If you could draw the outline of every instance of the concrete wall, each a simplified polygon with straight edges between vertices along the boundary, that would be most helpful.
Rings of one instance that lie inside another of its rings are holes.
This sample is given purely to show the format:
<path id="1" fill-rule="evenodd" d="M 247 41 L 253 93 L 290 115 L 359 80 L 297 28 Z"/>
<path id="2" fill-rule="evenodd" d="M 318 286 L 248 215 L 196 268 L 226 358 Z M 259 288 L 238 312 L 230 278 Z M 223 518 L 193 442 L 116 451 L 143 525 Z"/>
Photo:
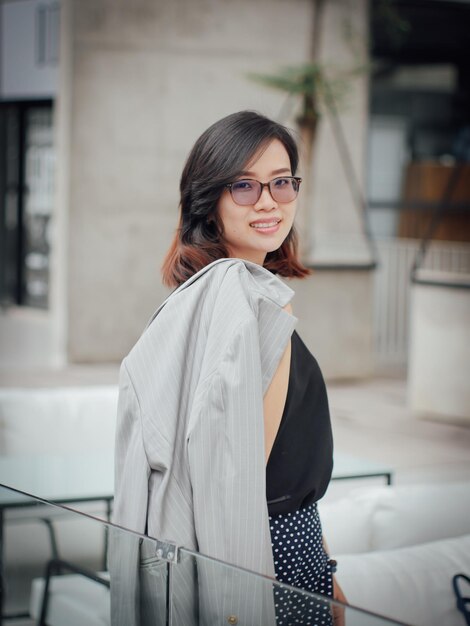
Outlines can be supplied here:
<path id="1" fill-rule="evenodd" d="M 0 370 L 15 370 L 34 369 L 44 367 L 60 367 L 63 363 L 63 356 L 57 331 L 57 317 L 54 312 L 50 311 L 37 310 L 25 307 L 14 307 L 0 312 Z"/>
<path id="2" fill-rule="evenodd" d="M 112 0 L 72 1 L 73 16 L 71 34 L 73 59 L 71 84 L 62 86 L 71 93 L 71 125 L 69 202 L 68 355 L 73 362 L 119 360 L 137 338 L 149 316 L 166 294 L 160 282 L 159 268 L 176 225 L 179 177 L 186 157 L 195 139 L 208 125 L 227 114 L 247 107 L 277 117 L 285 96 L 246 80 L 249 71 L 272 72 L 281 66 L 302 62 L 308 57 L 312 22 L 312 2 L 305 0 L 288 3 L 277 0 L 227 2 L 212 0 L 139 0 L 131 3 Z"/>
<path id="3" fill-rule="evenodd" d="M 160 283 L 159 269 L 176 224 L 179 176 L 186 156 L 196 137 L 215 120 L 233 111 L 250 107 L 277 118 L 285 97 L 246 80 L 247 72 L 273 72 L 284 66 L 304 62 L 309 58 L 313 25 L 313 3 L 309 0 L 286 3 L 277 0 L 228 2 L 201 0 L 172 2 L 144 0 L 130 4 L 108 0 L 71 2 L 72 80 L 66 87 L 72 95 L 69 207 L 68 356 L 74 362 L 119 360 L 135 342 L 150 314 L 167 293 Z M 325 359 L 329 376 L 354 376 L 369 373 L 372 326 L 365 328 L 371 309 L 371 286 L 367 276 L 341 273 L 340 281 L 333 272 L 310 279 L 299 291 L 304 328 L 310 342 Z M 312 211 L 314 228 L 301 234 L 305 241 L 317 240 L 325 230 L 340 237 L 346 234 L 363 243 L 361 225 L 350 198 L 343 200 L 345 182 L 338 170 L 337 156 L 326 126 L 320 128 L 317 162 L 330 164 L 326 183 L 324 166 L 314 173 L 319 179 Z M 331 59 L 340 45 L 340 64 L 345 58 L 342 27 L 345 17 L 360 25 L 366 19 L 366 5 L 337 0 L 327 5 L 322 55 Z M 366 114 L 366 82 L 357 83 L 344 121 L 361 180 L 363 175 Z M 310 328 L 312 302 L 323 322 Z M 368 260 L 364 245 L 360 253 L 345 260 Z M 361 298 L 348 298 L 359 279 Z M 344 261 L 340 254 L 333 254 L 327 261 Z"/>
<path id="4" fill-rule="evenodd" d="M 367 377 L 373 369 L 373 311 L 370 302 L 373 286 L 373 275 L 371 271 L 363 270 L 339 269 L 335 270 L 315 271 L 312 276 L 302 280 L 293 280 L 289 283 L 296 293 L 293 302 L 293 312 L 299 319 L 297 329 L 302 338 L 317 359 L 324 375 L 327 379 L 358 378 Z"/>
<path id="5" fill-rule="evenodd" d="M 254 3 L 248 0 L 133 0 L 62 0 L 59 89 L 55 110 L 57 157 L 57 190 L 52 233 L 50 311 L 35 319 L 10 322 L 11 312 L 0 321 L 0 333 L 11 348 L 0 365 L 8 367 L 18 344 L 14 365 L 52 367 L 67 363 L 101 363 L 121 360 L 139 336 L 149 316 L 167 294 L 160 280 L 160 267 L 177 222 L 178 184 L 184 161 L 194 141 L 207 126 L 226 114 L 249 107 L 278 119 L 286 97 L 246 79 L 249 72 L 273 73 L 283 67 L 306 62 L 311 56 L 314 15 L 312 0 L 264 0 Z M 306 281 L 293 281 L 297 295 L 294 303 L 301 333 L 318 358 L 328 377 L 355 377 L 370 374 L 372 347 L 372 273 L 344 267 L 347 263 L 361 267 L 370 261 L 370 252 L 364 238 L 362 221 L 348 189 L 328 119 L 324 118 L 319 127 L 312 173 L 302 164 L 301 176 L 314 176 L 313 195 L 304 199 L 307 220 L 299 219 L 306 262 L 336 266 L 336 271 L 319 271 Z M 355 44 L 364 52 L 367 20 L 367 1 L 334 0 L 326 2 L 319 51 L 322 60 L 347 69 L 355 63 L 343 25 L 349 24 Z M 364 76 L 349 85 L 349 94 L 340 113 L 359 181 L 363 180 L 367 113 L 367 81 Z M 295 127 L 295 108 L 284 122 Z"/>
<path id="6" fill-rule="evenodd" d="M 419 416 L 428 417 L 448 421 L 460 421 L 470 424 L 470 387 L 469 383 L 470 361 L 470 275 L 461 275 L 455 274 L 450 277 L 452 281 L 460 280 L 461 286 L 434 285 L 430 283 L 416 284 L 412 285 L 412 298 L 408 387 L 408 398 L 411 409 Z"/>

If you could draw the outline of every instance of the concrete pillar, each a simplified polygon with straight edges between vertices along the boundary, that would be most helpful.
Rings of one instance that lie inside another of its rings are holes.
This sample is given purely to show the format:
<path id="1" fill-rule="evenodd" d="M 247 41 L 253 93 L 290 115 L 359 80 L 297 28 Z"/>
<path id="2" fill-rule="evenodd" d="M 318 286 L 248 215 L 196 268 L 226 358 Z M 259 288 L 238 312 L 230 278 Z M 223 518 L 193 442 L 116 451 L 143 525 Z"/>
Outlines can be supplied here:
<path id="1" fill-rule="evenodd" d="M 341 139 L 335 131 L 334 113 L 324 110 L 317 132 L 311 172 L 313 183 L 311 188 L 309 237 L 310 243 L 309 261 L 317 266 L 356 265 L 369 265 L 373 259 L 370 246 L 364 231 L 364 212 L 358 204 L 350 187 L 341 154 Z M 319 46 L 319 62 L 326 66 L 329 77 L 336 78 L 365 63 L 367 57 L 368 35 L 368 0 L 334 0 L 325 3 Z M 356 76 L 344 79 L 343 94 L 337 105 L 338 118 L 350 156 L 355 179 L 359 185 L 361 193 L 365 193 L 366 154 L 368 117 L 368 76 L 365 70 Z"/>
<path id="2" fill-rule="evenodd" d="M 313 275 L 304 280 L 294 280 L 289 283 L 296 293 L 293 303 L 293 312 L 299 319 L 297 330 L 318 361 L 326 379 L 366 378 L 373 370 L 373 317 L 370 303 L 372 286 L 371 281 L 371 272 L 366 270 L 355 270 L 338 268 L 325 271 L 314 271 Z"/>
<path id="3" fill-rule="evenodd" d="M 299 328 L 306 343 L 318 359 L 327 378 L 357 378 L 369 376 L 373 370 L 373 281 L 374 259 L 370 243 L 365 233 L 364 210 L 348 183 L 348 177 L 341 159 L 342 139 L 346 142 L 354 172 L 353 189 L 360 194 L 365 194 L 366 151 L 368 114 L 368 77 L 366 71 L 345 82 L 345 93 L 338 105 L 340 130 L 343 134 L 339 138 L 334 115 L 324 110 L 317 131 L 311 168 L 303 167 L 312 180 L 308 197 L 307 232 L 301 233 L 308 263 L 314 268 L 314 274 L 306 280 L 293 282 L 297 295 L 294 303 L 295 313 L 299 318 Z M 333 77 L 364 64 L 368 53 L 368 1 L 333 0 L 325 2 L 320 29 L 320 40 L 317 45 L 318 59 Z"/>
<path id="4" fill-rule="evenodd" d="M 408 399 L 410 407 L 418 417 L 429 417 L 443 421 L 458 422 L 470 424 L 470 387 L 469 382 L 470 360 L 470 275 L 421 270 L 418 281 L 412 285 L 412 296 L 408 385 Z"/>

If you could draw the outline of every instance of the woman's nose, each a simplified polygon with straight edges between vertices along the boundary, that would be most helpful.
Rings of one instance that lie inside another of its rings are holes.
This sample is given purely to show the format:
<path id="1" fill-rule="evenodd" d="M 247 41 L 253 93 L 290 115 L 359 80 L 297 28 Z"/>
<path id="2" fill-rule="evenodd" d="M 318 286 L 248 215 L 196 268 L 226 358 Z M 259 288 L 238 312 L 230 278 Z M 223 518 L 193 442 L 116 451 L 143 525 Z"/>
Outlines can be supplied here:
<path id="1" fill-rule="evenodd" d="M 254 206 L 255 210 L 270 210 L 277 207 L 277 203 L 275 201 L 272 197 L 269 187 L 267 185 L 263 187 L 260 197 Z"/>

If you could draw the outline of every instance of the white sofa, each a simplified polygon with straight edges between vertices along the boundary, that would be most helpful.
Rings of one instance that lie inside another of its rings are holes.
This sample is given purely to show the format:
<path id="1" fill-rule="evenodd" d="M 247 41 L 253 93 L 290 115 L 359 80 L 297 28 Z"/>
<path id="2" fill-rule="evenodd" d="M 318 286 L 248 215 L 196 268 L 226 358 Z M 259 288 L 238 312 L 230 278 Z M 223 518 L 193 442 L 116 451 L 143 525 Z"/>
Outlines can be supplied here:
<path id="1" fill-rule="evenodd" d="M 403 486 L 354 489 L 345 497 L 333 502 L 321 501 L 319 507 L 324 533 L 331 553 L 338 561 L 337 578 L 351 604 L 415 626 L 464 626 L 465 620 L 457 609 L 451 581 L 453 575 L 460 572 L 470 575 L 470 483 L 443 483 L 434 485 L 407 485 Z"/>
<path id="2" fill-rule="evenodd" d="M 118 389 L 116 385 L 101 386 L 24 389 L 20 388 L 0 389 L 0 455 L 6 456 L 32 454 L 37 455 L 49 453 L 71 454 L 113 449 L 118 395 Z"/>
<path id="3" fill-rule="evenodd" d="M 112 453 L 114 442 L 118 395 L 117 385 L 99 385 L 84 387 L 32 388 L 0 389 L 0 482 L 41 497 L 47 497 L 46 493 L 37 492 L 30 485 L 37 484 L 33 477 L 24 472 L 25 468 L 31 466 L 49 476 L 50 472 L 39 463 L 31 462 L 53 456 L 59 469 L 61 457 L 92 455 L 107 461 L 112 472 Z M 23 510 L 14 509 L 6 511 L 4 558 L 7 564 L 14 564 L 16 569 L 41 563 L 50 556 L 50 546 L 46 526 L 37 518 L 53 516 L 60 555 L 64 558 L 91 564 L 103 550 L 103 534 L 100 528 L 90 523 L 47 511 L 29 509 Z M 104 519 L 107 507 L 101 502 L 70 504 Z M 8 461 L 15 459 L 19 469 L 15 477 L 2 475 L 3 460 Z M 84 471 L 84 482 L 88 479 Z M 54 475 L 49 478 L 54 482 Z"/>

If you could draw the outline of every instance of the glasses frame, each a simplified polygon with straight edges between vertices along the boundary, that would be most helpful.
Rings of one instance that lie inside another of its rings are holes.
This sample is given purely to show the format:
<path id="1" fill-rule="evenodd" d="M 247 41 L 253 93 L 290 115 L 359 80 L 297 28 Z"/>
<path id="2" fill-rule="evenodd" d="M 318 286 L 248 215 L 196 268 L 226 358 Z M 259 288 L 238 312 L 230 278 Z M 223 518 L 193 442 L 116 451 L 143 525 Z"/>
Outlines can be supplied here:
<path id="1" fill-rule="evenodd" d="M 238 206 L 248 206 L 256 204 L 259 200 L 262 194 L 265 187 L 267 187 L 272 199 L 276 202 L 282 204 L 286 204 L 293 201 L 297 198 L 300 187 L 302 181 L 302 177 L 290 176 L 279 176 L 271 180 L 266 183 L 264 183 L 255 179 L 248 178 L 244 178 L 225 185 L 225 187 L 229 189 L 232 199 Z M 252 203 L 245 204 L 241 204 L 235 200 L 234 196 L 233 198 L 232 186 L 236 184 L 245 181 L 255 182 L 260 185 L 260 189 L 259 194 L 256 200 Z M 295 197 L 291 200 L 286 202 L 281 202 L 275 199 L 272 192 L 271 188 L 271 184 L 280 179 L 286 179 L 295 180 L 298 186 Z"/>

